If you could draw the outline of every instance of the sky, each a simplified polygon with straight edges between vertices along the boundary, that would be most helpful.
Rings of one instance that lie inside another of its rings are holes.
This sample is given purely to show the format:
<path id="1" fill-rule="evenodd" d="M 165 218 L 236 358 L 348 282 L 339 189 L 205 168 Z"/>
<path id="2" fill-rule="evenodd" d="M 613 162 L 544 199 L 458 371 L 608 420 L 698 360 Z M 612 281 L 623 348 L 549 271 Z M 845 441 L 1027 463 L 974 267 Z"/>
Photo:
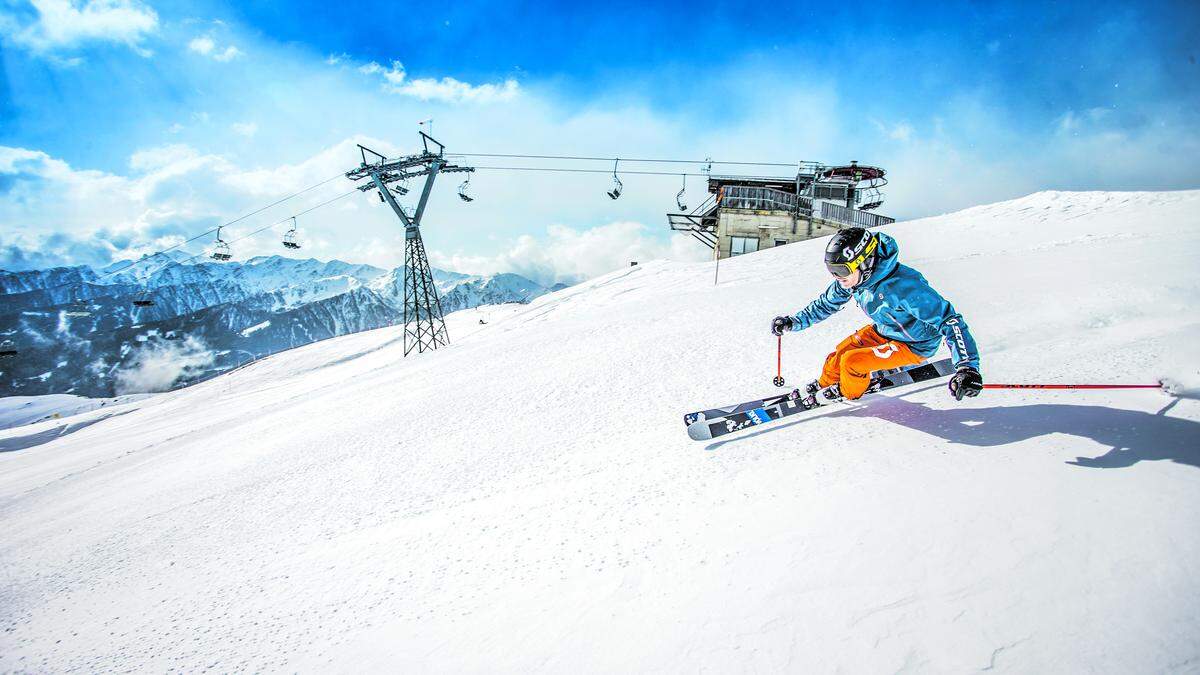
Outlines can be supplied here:
<path id="1" fill-rule="evenodd" d="M 330 182 L 231 225 L 222 233 L 238 257 L 289 253 L 278 242 L 292 216 L 353 189 L 341 174 L 359 164 L 358 142 L 392 156 L 416 151 L 423 119 L 450 153 L 507 153 L 696 160 L 668 170 L 696 174 L 707 156 L 719 161 L 861 163 L 885 167 L 891 182 L 881 212 L 905 220 L 1048 190 L 1174 190 L 1200 187 L 1200 15 L 1196 3 L 907 3 L 846 7 L 608 2 L 579 8 L 560 3 L 364 3 L 164 2 L 132 0 L 0 0 L 0 269 L 107 263 L 171 246 L 329 178 Z M 470 273 L 517 272 L 543 282 L 571 281 L 651 258 L 705 259 L 707 248 L 666 228 L 682 177 L 625 175 L 622 198 L 608 199 L 609 175 L 500 171 L 487 166 L 568 166 L 612 170 L 611 162 L 532 162 L 465 157 L 453 161 L 474 166 L 472 203 L 457 199 L 458 174 L 438 179 L 422 229 L 433 265 Z M 397 219 L 371 194 L 354 193 L 296 218 L 305 256 L 393 266 L 403 263 L 403 236 Z M 702 179 L 689 178 L 685 202 L 694 205 L 705 197 Z M 182 249 L 202 254 L 211 234 Z M 741 173 L 749 168 L 716 165 L 713 172 Z M 788 166 L 751 171 L 788 176 Z"/>

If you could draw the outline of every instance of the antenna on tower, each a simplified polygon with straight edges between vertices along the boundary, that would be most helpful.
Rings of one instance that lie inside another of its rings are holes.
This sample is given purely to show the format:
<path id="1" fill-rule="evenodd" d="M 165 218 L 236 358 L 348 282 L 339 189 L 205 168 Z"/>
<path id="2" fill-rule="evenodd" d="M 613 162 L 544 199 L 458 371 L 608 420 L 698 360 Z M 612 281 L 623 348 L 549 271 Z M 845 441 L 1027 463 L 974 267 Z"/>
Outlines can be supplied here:
<path id="1" fill-rule="evenodd" d="M 450 164 L 444 157 L 444 145 L 422 130 L 422 152 L 392 160 L 359 144 L 362 164 L 344 175 L 352 181 L 370 180 L 357 187 L 362 192 L 376 191 L 391 208 L 405 227 L 404 304 L 404 356 L 414 348 L 421 352 L 450 344 L 443 313 L 421 235 L 420 229 L 434 181 L 439 173 L 473 172 L 475 168 Z M 396 201 L 395 193 L 405 194 L 406 190 L 388 187 L 393 183 L 404 184 L 409 178 L 426 177 L 415 211 L 411 215 Z M 420 123 L 432 126 L 432 119 Z"/>

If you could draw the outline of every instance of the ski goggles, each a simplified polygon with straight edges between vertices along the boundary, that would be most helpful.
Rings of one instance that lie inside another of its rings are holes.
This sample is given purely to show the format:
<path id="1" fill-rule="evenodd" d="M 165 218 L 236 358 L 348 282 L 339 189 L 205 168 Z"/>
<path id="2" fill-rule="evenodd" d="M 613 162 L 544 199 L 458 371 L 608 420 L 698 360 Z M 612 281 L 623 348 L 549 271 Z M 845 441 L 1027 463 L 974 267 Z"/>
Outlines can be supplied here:
<path id="1" fill-rule="evenodd" d="M 844 263 L 838 263 L 826 262 L 826 266 L 830 273 L 837 277 L 843 278 L 851 276 L 874 252 L 877 246 L 878 239 L 872 237 L 870 242 L 863 251 L 863 252 L 851 260 Z"/>

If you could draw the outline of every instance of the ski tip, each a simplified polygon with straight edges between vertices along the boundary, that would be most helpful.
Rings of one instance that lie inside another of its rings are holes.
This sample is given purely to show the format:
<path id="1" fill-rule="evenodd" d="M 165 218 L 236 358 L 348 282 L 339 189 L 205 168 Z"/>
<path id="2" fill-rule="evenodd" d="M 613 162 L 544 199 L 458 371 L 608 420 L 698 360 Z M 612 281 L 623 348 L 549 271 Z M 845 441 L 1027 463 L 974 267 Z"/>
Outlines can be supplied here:
<path id="1" fill-rule="evenodd" d="M 690 425 L 687 429 L 689 437 L 693 440 L 699 441 L 704 440 L 708 440 L 712 438 L 711 430 L 706 422 L 701 422 Z"/>

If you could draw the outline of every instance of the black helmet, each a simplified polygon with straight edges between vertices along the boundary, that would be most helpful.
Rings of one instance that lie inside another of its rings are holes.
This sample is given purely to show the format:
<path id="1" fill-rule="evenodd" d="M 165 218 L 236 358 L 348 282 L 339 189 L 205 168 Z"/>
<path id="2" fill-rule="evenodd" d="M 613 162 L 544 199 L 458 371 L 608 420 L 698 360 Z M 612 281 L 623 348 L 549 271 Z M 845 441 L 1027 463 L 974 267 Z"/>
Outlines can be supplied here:
<path id="1" fill-rule="evenodd" d="M 831 237 L 826 249 L 825 262 L 828 269 L 834 276 L 843 277 L 850 276 L 857 269 L 862 269 L 862 281 L 866 281 L 874 270 L 877 258 L 878 238 L 870 231 L 861 227 L 852 227 L 841 230 Z"/>

